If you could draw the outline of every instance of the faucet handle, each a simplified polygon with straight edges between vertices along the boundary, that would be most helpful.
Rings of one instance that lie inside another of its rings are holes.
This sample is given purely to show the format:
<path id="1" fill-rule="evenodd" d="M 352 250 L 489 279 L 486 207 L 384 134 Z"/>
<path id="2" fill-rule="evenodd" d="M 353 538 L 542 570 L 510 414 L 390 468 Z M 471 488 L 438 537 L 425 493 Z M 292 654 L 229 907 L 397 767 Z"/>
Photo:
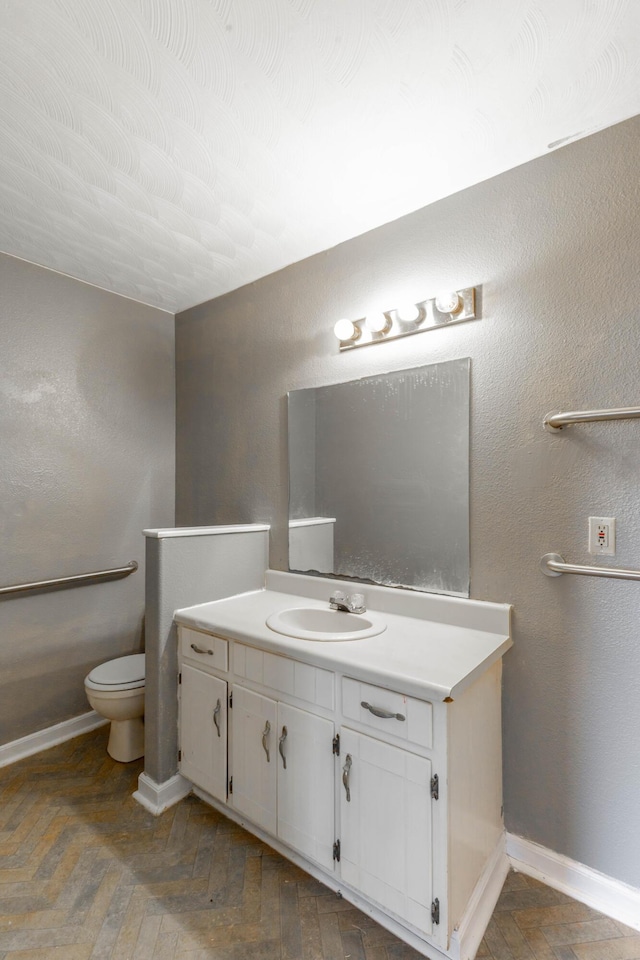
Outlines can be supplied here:
<path id="1" fill-rule="evenodd" d="M 363 594 L 356 593 L 349 596 L 340 590 L 336 590 L 330 597 L 329 603 L 331 608 L 342 611 L 352 613 L 363 613 L 366 609 L 364 602 L 365 599 Z"/>
<path id="2" fill-rule="evenodd" d="M 350 596 L 350 605 L 352 612 L 365 612 L 366 609 L 365 604 L 365 598 L 363 594 L 359 593 L 355 593 Z"/>

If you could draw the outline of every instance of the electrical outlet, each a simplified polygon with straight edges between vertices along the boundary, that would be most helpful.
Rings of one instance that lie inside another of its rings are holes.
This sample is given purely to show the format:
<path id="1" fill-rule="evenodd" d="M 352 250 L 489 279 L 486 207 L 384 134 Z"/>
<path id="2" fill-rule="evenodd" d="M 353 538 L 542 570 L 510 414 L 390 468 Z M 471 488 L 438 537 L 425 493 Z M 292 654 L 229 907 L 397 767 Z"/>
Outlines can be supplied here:
<path id="1" fill-rule="evenodd" d="M 616 549 L 616 522 L 615 518 L 607 517 L 589 517 L 589 543 L 588 547 L 589 553 L 596 555 L 605 555 L 610 556 L 615 555 Z"/>

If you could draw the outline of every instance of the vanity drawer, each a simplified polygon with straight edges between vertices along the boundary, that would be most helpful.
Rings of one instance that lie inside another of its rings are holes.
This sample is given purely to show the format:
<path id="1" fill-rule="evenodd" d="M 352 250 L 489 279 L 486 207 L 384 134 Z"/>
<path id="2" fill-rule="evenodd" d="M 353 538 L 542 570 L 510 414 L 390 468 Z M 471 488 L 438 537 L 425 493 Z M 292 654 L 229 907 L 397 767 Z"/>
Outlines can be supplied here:
<path id="1" fill-rule="evenodd" d="M 233 653 L 233 671 L 235 675 L 254 682 L 280 693 L 288 694 L 301 700 L 330 710 L 334 709 L 334 674 L 330 671 L 282 656 L 257 649 L 235 642 Z"/>
<path id="2" fill-rule="evenodd" d="M 400 693 L 345 677 L 342 682 L 343 716 L 375 730 L 426 748 L 431 748 L 433 736 L 432 704 Z"/>
<path id="3" fill-rule="evenodd" d="M 180 649 L 183 658 L 220 671 L 228 672 L 228 641 L 219 637 L 196 631 L 186 627 L 180 627 Z"/>

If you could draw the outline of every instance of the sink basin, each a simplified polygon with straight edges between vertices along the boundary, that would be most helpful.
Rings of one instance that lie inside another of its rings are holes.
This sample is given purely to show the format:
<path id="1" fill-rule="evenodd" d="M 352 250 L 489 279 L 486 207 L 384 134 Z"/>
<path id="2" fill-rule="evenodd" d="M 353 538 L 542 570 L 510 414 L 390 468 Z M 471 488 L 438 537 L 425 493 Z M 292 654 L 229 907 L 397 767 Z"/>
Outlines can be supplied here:
<path id="1" fill-rule="evenodd" d="M 277 633 L 300 639 L 316 641 L 342 641 L 363 639 L 378 635 L 386 630 L 386 624 L 378 614 L 367 612 L 363 614 L 355 614 L 323 608 L 307 607 L 287 609 L 270 615 L 266 621 L 267 627 Z"/>

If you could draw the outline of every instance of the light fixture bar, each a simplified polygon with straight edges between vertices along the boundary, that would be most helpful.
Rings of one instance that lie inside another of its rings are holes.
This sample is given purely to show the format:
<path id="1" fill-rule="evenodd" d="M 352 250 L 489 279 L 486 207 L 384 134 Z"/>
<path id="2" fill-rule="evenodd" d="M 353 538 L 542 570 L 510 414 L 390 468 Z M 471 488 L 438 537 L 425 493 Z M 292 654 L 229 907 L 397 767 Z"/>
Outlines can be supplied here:
<path id="1" fill-rule="evenodd" d="M 380 312 L 372 322 L 367 323 L 367 318 L 350 321 L 340 321 L 334 329 L 341 351 L 372 344 L 379 343 L 474 319 L 479 319 L 476 309 L 477 293 L 481 287 L 469 287 L 454 291 L 448 291 L 431 298 L 408 306 L 414 310 L 399 307 Z M 436 304 L 450 308 L 452 312 L 443 312 L 437 308 Z M 340 339 L 347 333 L 354 334 L 348 339 Z M 381 323 L 380 317 L 386 318 L 386 324 Z"/>

